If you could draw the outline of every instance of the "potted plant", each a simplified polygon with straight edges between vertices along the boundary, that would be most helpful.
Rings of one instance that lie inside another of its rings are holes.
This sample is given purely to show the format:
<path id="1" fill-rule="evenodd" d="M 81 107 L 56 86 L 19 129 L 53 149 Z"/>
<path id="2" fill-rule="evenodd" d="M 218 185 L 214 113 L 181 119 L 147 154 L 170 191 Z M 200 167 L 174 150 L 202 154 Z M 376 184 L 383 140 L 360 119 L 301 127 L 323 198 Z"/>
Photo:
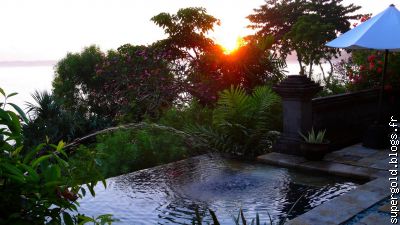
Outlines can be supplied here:
<path id="1" fill-rule="evenodd" d="M 315 132 L 313 128 L 312 128 L 310 132 L 309 131 L 307 136 L 306 136 L 301 133 L 300 134 L 303 138 L 305 142 L 301 143 L 300 147 L 302 155 L 307 159 L 310 160 L 322 160 L 325 155 L 329 152 L 329 143 L 330 142 L 325 139 L 325 134 L 326 130 L 322 130 L 317 132 Z"/>

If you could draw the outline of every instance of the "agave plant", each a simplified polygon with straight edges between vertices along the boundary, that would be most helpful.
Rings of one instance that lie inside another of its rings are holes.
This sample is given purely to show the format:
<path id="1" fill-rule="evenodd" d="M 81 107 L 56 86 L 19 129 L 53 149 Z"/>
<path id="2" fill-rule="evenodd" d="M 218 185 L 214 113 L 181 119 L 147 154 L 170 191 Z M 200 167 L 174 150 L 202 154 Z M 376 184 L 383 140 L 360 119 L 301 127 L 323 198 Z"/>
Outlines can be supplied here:
<path id="1" fill-rule="evenodd" d="M 211 127 L 197 126 L 191 127 L 190 132 L 203 138 L 207 139 L 212 147 L 221 151 L 241 156 L 254 156 L 265 152 L 273 140 L 273 131 L 280 130 L 281 122 L 281 109 L 280 98 L 267 86 L 262 86 L 255 88 L 253 92 L 249 95 L 242 87 L 232 87 L 221 92 L 217 105 L 213 112 L 213 119 Z"/>
<path id="2" fill-rule="evenodd" d="M 299 133 L 304 140 L 305 142 L 315 144 L 320 144 L 325 142 L 325 134 L 326 130 L 322 130 L 322 131 L 315 132 L 313 128 L 312 128 L 310 132 L 309 131 L 307 136 L 306 136 L 300 132 L 301 133 Z"/>

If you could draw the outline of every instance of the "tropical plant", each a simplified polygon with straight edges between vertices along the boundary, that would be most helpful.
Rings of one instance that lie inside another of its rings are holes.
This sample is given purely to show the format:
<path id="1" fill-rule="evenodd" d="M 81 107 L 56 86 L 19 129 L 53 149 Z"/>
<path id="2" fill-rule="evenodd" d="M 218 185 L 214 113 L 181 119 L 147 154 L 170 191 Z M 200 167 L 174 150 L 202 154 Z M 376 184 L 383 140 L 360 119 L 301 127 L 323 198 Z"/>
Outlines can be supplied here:
<path id="1" fill-rule="evenodd" d="M 62 140 L 66 142 L 69 142 L 86 134 L 105 127 L 109 125 L 110 121 L 105 120 L 98 116 L 94 115 L 86 116 L 76 111 L 69 110 L 52 94 L 46 91 L 40 92 L 41 91 L 36 91 L 31 95 L 35 102 L 27 104 L 29 119 L 23 126 L 23 132 L 25 139 L 24 148 L 28 148 L 36 146 L 41 143 L 46 142 L 53 143 L 57 143 Z"/>
<path id="2" fill-rule="evenodd" d="M 315 144 L 319 144 L 324 143 L 326 142 L 325 138 L 325 134 L 326 130 L 322 130 L 317 132 L 315 132 L 313 128 L 312 128 L 310 132 L 309 131 L 307 136 L 306 136 L 300 132 L 299 133 L 304 140 L 305 142 Z"/>
<path id="3" fill-rule="evenodd" d="M 213 123 L 210 127 L 198 125 L 192 127 L 191 132 L 196 135 L 208 140 L 211 146 L 223 152 L 230 153 L 238 156 L 247 157 L 252 157 L 267 151 L 275 137 L 274 131 L 279 131 L 281 128 L 281 108 L 280 99 L 268 86 L 262 86 L 255 88 L 251 95 L 246 93 L 242 87 L 232 87 L 221 92 L 217 105 L 213 113 Z"/>
<path id="4" fill-rule="evenodd" d="M 15 94 L 6 95 L 0 87 L 0 92 L 5 98 L 4 103 L 0 103 L 0 200 L 0 224 L 75 224 L 89 222 L 84 216 L 73 214 L 78 212 L 78 206 L 77 199 L 85 195 L 86 192 L 85 185 L 93 196 L 95 195 L 94 188 L 98 180 L 102 180 L 105 186 L 105 181 L 99 176 L 90 177 L 85 183 L 81 183 L 80 180 L 75 179 L 74 170 L 79 169 L 71 167 L 68 161 L 68 154 L 63 150 L 64 142 L 61 141 L 56 145 L 48 143 L 43 143 L 33 148 L 23 151 L 24 138 L 22 134 L 22 130 L 20 118 L 27 123 L 27 118 L 21 109 L 14 104 L 7 102 L 7 99 Z M 103 217 L 91 219 L 97 224 L 111 223 L 112 219 L 110 215 L 103 215 Z M 5 109 L 8 105 L 13 107 L 16 112 Z"/>

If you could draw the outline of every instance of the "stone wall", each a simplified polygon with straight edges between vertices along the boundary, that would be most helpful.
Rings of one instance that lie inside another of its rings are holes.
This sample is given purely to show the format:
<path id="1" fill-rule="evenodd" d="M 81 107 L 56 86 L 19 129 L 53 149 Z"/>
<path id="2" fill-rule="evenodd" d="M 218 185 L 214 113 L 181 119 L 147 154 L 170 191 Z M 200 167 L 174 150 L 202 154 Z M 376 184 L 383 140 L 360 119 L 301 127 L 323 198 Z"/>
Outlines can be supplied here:
<path id="1" fill-rule="evenodd" d="M 335 95 L 332 96 L 316 98 L 312 99 L 312 119 L 313 127 L 318 130 L 323 129 L 327 129 L 327 139 L 331 141 L 331 149 L 333 150 L 353 144 L 361 142 L 364 134 L 368 127 L 378 119 L 378 108 L 379 88 L 351 93 Z M 385 94 L 383 104 L 383 122 L 387 121 L 389 115 L 398 112 L 398 104 L 394 103 L 392 96 Z"/>

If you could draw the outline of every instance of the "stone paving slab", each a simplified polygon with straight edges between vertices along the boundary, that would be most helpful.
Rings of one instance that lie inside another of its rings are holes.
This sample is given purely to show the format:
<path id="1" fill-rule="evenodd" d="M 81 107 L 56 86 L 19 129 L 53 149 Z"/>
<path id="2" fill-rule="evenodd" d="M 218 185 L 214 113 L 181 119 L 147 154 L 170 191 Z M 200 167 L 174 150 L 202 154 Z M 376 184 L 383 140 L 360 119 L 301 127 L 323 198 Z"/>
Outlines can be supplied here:
<path id="1" fill-rule="evenodd" d="M 386 190 L 389 184 L 388 180 L 384 178 L 376 179 L 365 184 L 356 189 L 323 204 L 302 215 L 299 216 L 286 223 L 289 225 L 335 225 L 343 223 L 351 219 L 355 215 L 372 206 L 376 203 L 388 197 L 391 194 Z"/>
<path id="2" fill-rule="evenodd" d="M 370 167 L 373 168 L 384 170 L 388 170 L 389 168 L 389 161 L 390 161 L 389 157 L 387 158 L 385 158 L 378 161 L 371 165 Z"/>
<path id="3" fill-rule="evenodd" d="M 376 174 L 380 174 L 381 171 L 377 169 L 360 167 L 338 163 L 333 162 L 321 161 L 308 161 L 302 157 L 289 155 L 280 153 L 274 153 L 276 152 L 263 155 L 258 157 L 257 160 L 260 162 L 274 165 L 279 166 L 283 166 L 289 168 L 295 168 L 307 171 L 315 171 L 353 178 L 356 179 L 371 179 L 376 178 Z"/>
<path id="4" fill-rule="evenodd" d="M 257 161 L 273 165 L 286 167 L 289 168 L 295 168 L 299 167 L 302 163 L 307 161 L 305 158 L 292 155 L 283 154 L 274 152 L 267 154 L 257 157 Z"/>
<path id="5" fill-rule="evenodd" d="M 356 225 L 393 225 L 390 221 L 390 215 L 384 216 L 378 213 L 371 213 L 371 214 L 362 219 L 359 223 L 356 223 Z"/>
<path id="6" fill-rule="evenodd" d="M 387 213 L 390 213 L 391 209 L 391 204 L 388 204 L 384 205 L 379 208 L 379 211 Z"/>

